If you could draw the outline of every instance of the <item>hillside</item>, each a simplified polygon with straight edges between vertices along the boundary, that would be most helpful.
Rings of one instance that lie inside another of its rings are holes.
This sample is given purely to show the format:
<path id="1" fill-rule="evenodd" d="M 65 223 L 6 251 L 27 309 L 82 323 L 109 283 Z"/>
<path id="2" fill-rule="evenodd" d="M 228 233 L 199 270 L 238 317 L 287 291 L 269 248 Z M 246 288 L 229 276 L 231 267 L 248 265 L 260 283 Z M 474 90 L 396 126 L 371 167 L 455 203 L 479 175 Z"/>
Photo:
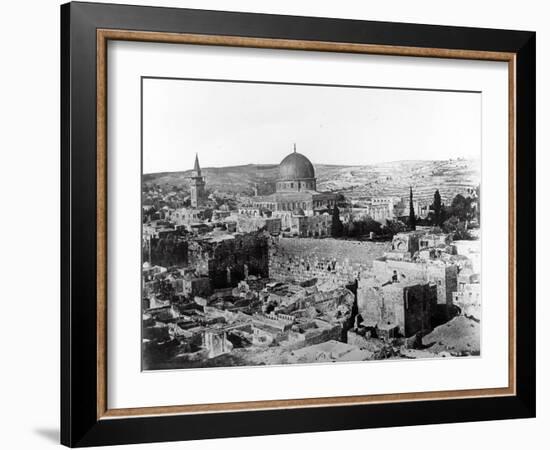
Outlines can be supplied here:
<path id="1" fill-rule="evenodd" d="M 479 185 L 480 179 L 479 160 L 469 159 L 457 159 L 438 161 L 398 161 L 366 166 L 315 165 L 318 190 L 342 193 L 352 200 L 374 196 L 393 196 L 400 197 L 408 195 L 409 186 L 413 186 L 415 198 L 419 200 L 428 200 L 433 198 L 434 189 L 439 189 L 444 202 L 448 203 L 457 193 L 464 193 L 467 188 Z M 266 194 L 274 191 L 274 183 L 278 175 L 278 165 L 251 165 L 203 169 L 208 190 L 252 195 L 254 186 L 257 186 L 259 194 Z M 146 185 L 155 184 L 163 186 L 171 185 L 185 188 L 188 184 L 191 170 L 183 172 L 168 172 L 143 175 L 143 180 Z"/>

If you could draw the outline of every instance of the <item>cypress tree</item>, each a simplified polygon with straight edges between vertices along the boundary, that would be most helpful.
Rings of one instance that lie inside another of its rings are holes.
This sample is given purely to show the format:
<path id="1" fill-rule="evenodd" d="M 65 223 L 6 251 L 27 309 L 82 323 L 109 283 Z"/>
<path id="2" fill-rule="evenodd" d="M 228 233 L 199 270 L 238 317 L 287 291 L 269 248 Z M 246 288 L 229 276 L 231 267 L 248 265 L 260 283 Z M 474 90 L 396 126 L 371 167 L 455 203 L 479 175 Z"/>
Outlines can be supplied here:
<path id="1" fill-rule="evenodd" d="M 341 220 L 340 221 L 339 211 L 338 207 L 335 205 L 332 211 L 332 236 L 334 237 L 338 237 L 342 236 L 343 232 L 343 224 Z"/>
<path id="2" fill-rule="evenodd" d="M 409 225 L 411 230 L 416 230 L 416 218 L 413 203 L 413 196 L 412 185 L 410 188 L 410 203 L 409 208 L 410 206 L 409 219 Z"/>
<path id="3" fill-rule="evenodd" d="M 435 224 L 436 226 L 440 226 L 442 221 L 442 208 L 441 197 L 439 191 L 440 190 L 436 190 L 434 194 L 434 201 L 433 205 L 434 215 Z"/>

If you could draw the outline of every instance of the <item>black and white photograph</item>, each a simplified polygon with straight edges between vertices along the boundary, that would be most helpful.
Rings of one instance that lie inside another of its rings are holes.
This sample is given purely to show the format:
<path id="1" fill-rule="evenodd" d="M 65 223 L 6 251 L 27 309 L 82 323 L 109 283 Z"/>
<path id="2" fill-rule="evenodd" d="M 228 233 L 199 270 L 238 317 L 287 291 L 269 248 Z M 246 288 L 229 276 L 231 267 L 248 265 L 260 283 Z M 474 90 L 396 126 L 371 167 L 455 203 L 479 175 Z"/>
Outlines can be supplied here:
<path id="1" fill-rule="evenodd" d="M 433 90 L 362 86 L 277 83 L 248 81 L 141 77 L 142 207 L 142 278 L 142 370 L 152 370 L 377 361 L 407 361 L 423 358 L 480 357 L 481 313 L 481 92 L 471 91 Z"/>
<path id="2" fill-rule="evenodd" d="M 545 2 L 484 2 L 465 0 L 450 7 L 435 0 L 377 2 L 269 0 L 80 0 L 5 2 L 2 28 L 2 192 L 4 196 L 2 291 L 6 313 L 2 325 L 3 347 L 1 448 L 12 450 L 125 446 L 127 450 L 310 450 L 374 448 L 414 450 L 520 449 L 530 442 L 547 442 L 550 425 L 550 353 L 544 343 L 550 310 L 545 280 L 550 268 L 549 210 L 544 202 L 550 187 L 550 87 L 550 35 Z"/>

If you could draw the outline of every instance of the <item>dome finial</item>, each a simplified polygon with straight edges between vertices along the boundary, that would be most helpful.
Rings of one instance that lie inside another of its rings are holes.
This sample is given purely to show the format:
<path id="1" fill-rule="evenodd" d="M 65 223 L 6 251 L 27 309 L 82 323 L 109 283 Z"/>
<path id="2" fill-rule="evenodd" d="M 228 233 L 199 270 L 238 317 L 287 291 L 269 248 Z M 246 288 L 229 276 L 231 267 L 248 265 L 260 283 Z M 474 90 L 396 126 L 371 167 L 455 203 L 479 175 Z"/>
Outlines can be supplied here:
<path id="1" fill-rule="evenodd" d="M 296 143 L 294 143 L 294 153 L 296 153 Z"/>

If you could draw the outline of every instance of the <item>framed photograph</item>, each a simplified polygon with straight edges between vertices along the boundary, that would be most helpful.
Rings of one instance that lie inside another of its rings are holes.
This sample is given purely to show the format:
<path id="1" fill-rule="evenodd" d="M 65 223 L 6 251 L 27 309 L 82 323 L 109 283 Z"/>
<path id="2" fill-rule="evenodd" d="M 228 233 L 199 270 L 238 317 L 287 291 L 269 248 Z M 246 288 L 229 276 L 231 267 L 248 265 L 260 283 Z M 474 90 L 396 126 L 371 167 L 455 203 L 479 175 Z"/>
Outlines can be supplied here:
<path id="1" fill-rule="evenodd" d="M 535 32 L 531 32 L 71 2 L 61 7 L 62 276 L 61 283 L 62 443 L 71 447 L 535 417 Z"/>

